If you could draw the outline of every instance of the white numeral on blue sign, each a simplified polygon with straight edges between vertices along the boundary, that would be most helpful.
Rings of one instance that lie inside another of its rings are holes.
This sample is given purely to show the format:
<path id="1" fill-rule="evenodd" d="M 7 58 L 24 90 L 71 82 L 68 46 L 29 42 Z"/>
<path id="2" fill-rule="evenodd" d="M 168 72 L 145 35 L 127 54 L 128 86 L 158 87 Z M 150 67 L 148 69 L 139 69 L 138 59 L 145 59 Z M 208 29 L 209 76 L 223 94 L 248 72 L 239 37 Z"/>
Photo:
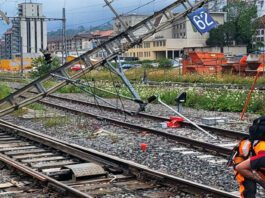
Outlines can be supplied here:
<path id="1" fill-rule="evenodd" d="M 205 8 L 200 8 L 195 11 L 189 14 L 188 17 L 192 23 L 200 33 L 204 33 L 209 31 L 217 25 L 216 23 L 209 14 Z"/>

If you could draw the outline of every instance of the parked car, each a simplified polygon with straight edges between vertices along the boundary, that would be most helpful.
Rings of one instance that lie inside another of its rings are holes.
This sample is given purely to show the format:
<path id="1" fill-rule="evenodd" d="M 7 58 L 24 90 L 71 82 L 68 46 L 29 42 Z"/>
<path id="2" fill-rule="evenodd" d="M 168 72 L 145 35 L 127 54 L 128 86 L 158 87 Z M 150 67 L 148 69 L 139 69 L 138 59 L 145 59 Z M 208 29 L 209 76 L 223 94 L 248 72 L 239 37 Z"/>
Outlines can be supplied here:
<path id="1" fill-rule="evenodd" d="M 172 66 L 174 68 L 178 67 L 182 67 L 182 58 L 177 58 L 173 60 L 171 60 Z"/>
<path id="2" fill-rule="evenodd" d="M 129 69 L 135 66 L 132 64 L 123 64 L 122 67 L 124 69 Z"/>
<path id="3" fill-rule="evenodd" d="M 138 68 L 142 66 L 142 64 L 135 64 L 132 66 Z"/>
<path id="4" fill-rule="evenodd" d="M 159 67 L 159 63 L 153 62 L 155 63 L 151 63 L 149 64 L 153 67 Z"/>
<path id="5" fill-rule="evenodd" d="M 86 66 L 79 64 L 77 64 L 71 67 L 72 72 L 73 71 L 78 71 L 86 68 L 84 67 Z"/>

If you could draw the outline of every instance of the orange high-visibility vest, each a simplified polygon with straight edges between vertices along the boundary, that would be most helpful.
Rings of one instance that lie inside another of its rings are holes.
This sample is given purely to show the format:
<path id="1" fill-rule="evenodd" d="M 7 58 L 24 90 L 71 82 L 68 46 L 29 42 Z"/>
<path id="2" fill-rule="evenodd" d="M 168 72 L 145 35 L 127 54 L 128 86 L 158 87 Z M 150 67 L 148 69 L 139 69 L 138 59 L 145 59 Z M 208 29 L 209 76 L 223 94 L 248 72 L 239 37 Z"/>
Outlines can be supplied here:
<path id="1" fill-rule="evenodd" d="M 237 151 L 233 158 L 233 162 L 235 166 L 236 165 L 247 159 L 250 155 L 251 146 L 251 142 L 247 139 L 240 141 L 240 143 L 239 143 Z"/>

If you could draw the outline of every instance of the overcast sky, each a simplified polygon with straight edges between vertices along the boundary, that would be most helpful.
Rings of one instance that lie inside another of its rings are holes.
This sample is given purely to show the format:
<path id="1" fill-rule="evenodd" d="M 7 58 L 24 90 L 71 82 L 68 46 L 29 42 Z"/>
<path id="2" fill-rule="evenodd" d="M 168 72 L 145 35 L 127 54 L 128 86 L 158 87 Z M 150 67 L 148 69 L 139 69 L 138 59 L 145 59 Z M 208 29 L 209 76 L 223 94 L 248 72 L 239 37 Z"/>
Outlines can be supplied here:
<path id="1" fill-rule="evenodd" d="M 111 12 L 108 7 L 103 7 L 104 3 L 104 0 L 32 0 L 32 2 L 36 3 L 43 3 L 44 15 L 47 17 L 53 17 L 60 18 L 62 15 L 62 8 L 66 7 L 67 24 L 67 28 L 76 28 L 82 25 L 86 27 L 99 25 L 111 20 L 113 16 Z M 133 13 L 147 14 L 160 9 L 169 4 L 175 1 L 173 0 L 114 0 L 113 6 L 116 8 L 119 14 L 128 12 L 149 2 L 151 3 L 146 6 L 134 11 Z M 7 16 L 11 17 L 16 15 L 17 9 L 17 4 L 25 2 L 26 0 L 4 0 L 0 0 L 0 10 L 7 13 Z M 48 22 L 48 26 L 49 30 L 54 30 L 61 27 L 61 22 Z M 0 21 L 0 36 L 4 33 L 9 26 L 5 25 L 3 21 Z M 27 0 L 28 2 L 31 0 Z"/>

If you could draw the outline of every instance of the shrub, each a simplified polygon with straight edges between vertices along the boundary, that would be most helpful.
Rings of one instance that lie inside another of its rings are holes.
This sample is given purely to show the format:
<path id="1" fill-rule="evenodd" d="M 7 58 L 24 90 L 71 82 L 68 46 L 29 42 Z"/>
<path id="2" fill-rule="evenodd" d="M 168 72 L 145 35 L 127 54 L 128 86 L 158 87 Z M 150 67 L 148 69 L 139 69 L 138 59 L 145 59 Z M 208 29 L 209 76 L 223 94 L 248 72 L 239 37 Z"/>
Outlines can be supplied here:
<path id="1" fill-rule="evenodd" d="M 172 63 L 169 59 L 160 59 L 159 62 L 159 67 L 168 67 L 166 68 L 172 67 L 173 64 Z"/>
<path id="2" fill-rule="evenodd" d="M 32 67 L 35 69 L 31 72 L 31 76 L 32 78 L 36 78 L 44 75 L 55 69 L 60 66 L 60 61 L 58 57 L 56 57 L 52 58 L 52 62 L 49 64 L 47 64 L 44 57 L 40 56 L 40 57 L 33 59 L 32 63 Z"/>

